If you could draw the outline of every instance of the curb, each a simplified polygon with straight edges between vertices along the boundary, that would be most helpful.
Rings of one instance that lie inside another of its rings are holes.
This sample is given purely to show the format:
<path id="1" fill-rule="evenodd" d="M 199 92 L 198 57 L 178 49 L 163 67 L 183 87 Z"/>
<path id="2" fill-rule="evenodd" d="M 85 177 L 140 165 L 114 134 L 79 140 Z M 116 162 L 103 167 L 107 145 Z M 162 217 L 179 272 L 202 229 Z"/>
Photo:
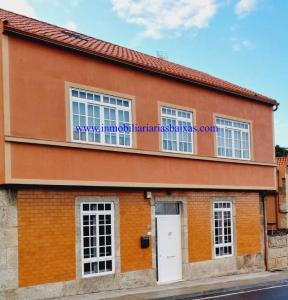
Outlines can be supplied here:
<path id="1" fill-rule="evenodd" d="M 235 287 L 224 288 L 214 289 L 205 291 L 195 292 L 178 295 L 154 298 L 151 298 L 151 300 L 180 300 L 197 299 L 205 297 L 210 297 L 223 295 L 224 296 L 231 293 L 232 292 L 243 292 L 252 291 L 256 289 L 263 288 L 267 288 L 279 285 L 288 285 L 288 278 L 283 280 L 270 281 L 263 283 L 258 283 L 253 285 L 233 286 Z"/>

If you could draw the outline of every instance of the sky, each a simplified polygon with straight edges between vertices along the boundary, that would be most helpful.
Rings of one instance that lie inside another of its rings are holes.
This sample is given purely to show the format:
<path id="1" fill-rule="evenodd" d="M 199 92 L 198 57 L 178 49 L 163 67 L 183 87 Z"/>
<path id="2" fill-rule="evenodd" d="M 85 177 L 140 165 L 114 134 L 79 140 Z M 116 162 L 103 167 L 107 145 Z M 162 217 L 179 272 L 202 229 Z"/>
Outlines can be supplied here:
<path id="1" fill-rule="evenodd" d="M 280 102 L 280 106 L 275 115 L 275 128 L 276 144 L 288 148 L 288 1 L 280 0 L 69 0 L 0 0 L 0 7 L 9 10 L 87 34 L 94 37 L 156 56 L 160 56 L 171 61 L 191 67 L 240 85 L 273 98 Z"/>

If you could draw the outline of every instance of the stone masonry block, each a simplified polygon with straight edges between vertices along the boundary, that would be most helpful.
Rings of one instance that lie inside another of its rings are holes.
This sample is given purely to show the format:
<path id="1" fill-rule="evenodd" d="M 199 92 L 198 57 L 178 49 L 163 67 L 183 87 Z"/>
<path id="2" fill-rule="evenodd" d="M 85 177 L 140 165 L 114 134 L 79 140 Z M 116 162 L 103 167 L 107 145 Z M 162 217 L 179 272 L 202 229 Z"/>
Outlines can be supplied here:
<path id="1" fill-rule="evenodd" d="M 3 248 L 1 249 L 0 247 L 0 270 L 6 268 L 7 262 L 7 253 L 5 248 Z"/>
<path id="2" fill-rule="evenodd" d="M 275 247 L 276 248 L 283 247 L 287 246 L 287 237 L 285 236 L 276 236 L 274 237 L 269 237 L 268 240 L 269 247 L 271 248 Z"/>
<path id="3" fill-rule="evenodd" d="M 269 258 L 268 265 L 269 265 L 269 269 L 275 269 L 276 267 L 276 258 Z"/>
<path id="4" fill-rule="evenodd" d="M 10 226 L 17 226 L 18 221 L 17 218 L 17 207 L 15 206 L 8 206 L 7 211 L 7 225 Z"/>
<path id="5" fill-rule="evenodd" d="M 9 199 L 8 199 L 6 191 L 0 190 L 0 207 L 4 207 L 9 205 Z"/>
<path id="6" fill-rule="evenodd" d="M 286 257 L 278 257 L 280 258 L 276 258 L 276 267 L 279 268 L 287 268 L 288 266 L 288 258 Z"/>
<path id="7" fill-rule="evenodd" d="M 7 268 L 10 269 L 17 269 L 18 265 L 18 248 L 16 247 L 12 247 L 14 248 L 7 248 Z"/>
<path id="8" fill-rule="evenodd" d="M 5 233 L 3 229 L 2 230 L 0 226 L 0 249 L 5 248 L 6 244 L 5 239 Z"/>
<path id="9" fill-rule="evenodd" d="M 282 248 L 270 248 L 269 251 L 269 256 L 272 258 L 276 258 L 281 257 L 282 254 L 281 249 Z"/>
<path id="10" fill-rule="evenodd" d="M 0 270 L 0 291 L 2 291 L 6 289 L 10 289 L 17 288 L 18 281 L 17 274 L 13 269 L 8 269 L 3 270 Z"/>
<path id="11" fill-rule="evenodd" d="M 6 247 L 17 247 L 18 245 L 18 234 L 17 227 L 13 227 L 9 228 L 6 228 L 4 231 L 4 236 L 6 244 Z"/>
<path id="12" fill-rule="evenodd" d="M 0 226 L 6 226 L 7 224 L 7 219 L 8 211 L 7 207 L 3 206 L 4 207 L 0 207 Z"/>

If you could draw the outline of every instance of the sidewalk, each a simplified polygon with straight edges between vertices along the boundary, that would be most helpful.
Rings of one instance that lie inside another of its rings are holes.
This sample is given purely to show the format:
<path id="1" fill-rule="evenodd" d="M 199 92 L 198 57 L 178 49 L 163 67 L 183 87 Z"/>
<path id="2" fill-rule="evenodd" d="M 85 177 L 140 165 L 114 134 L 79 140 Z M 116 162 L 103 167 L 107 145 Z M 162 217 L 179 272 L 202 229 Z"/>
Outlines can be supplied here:
<path id="1" fill-rule="evenodd" d="M 191 297 L 196 297 L 212 295 L 220 293 L 237 292 L 235 291 L 250 289 L 254 289 L 275 285 L 288 284 L 288 271 L 269 272 L 265 272 L 245 274 L 225 276 L 188 281 L 176 282 L 178 283 L 157 286 L 131 289 L 125 289 L 112 291 L 87 294 L 57 298 L 52 299 L 65 300 L 101 300 L 99 299 L 128 300 L 169 299 L 173 300 L 182 299 L 176 296 L 185 295 Z"/>

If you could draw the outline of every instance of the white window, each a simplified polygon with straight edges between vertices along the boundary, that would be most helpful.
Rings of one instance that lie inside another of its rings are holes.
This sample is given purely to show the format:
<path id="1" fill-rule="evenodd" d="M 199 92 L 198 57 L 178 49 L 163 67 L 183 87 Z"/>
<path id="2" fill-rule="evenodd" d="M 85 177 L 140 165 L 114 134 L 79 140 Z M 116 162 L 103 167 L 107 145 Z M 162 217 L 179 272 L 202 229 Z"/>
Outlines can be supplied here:
<path id="1" fill-rule="evenodd" d="M 97 202 L 91 202 L 87 203 L 81 203 L 81 231 L 82 273 L 83 277 L 87 277 L 114 273 L 115 268 L 114 251 L 114 210 L 113 203 L 107 202 L 103 203 Z"/>
<path id="2" fill-rule="evenodd" d="M 217 136 L 217 153 L 218 157 L 222 157 L 239 159 L 248 160 L 250 159 L 250 131 L 249 124 L 247 123 L 236 121 L 220 118 L 216 118 L 216 126 L 218 127 Z"/>
<path id="3" fill-rule="evenodd" d="M 108 145 L 114 145 L 124 147 L 131 147 L 132 143 L 132 137 L 130 132 L 122 130 L 122 132 L 119 131 L 119 126 L 125 125 L 131 125 L 131 100 L 121 98 L 83 90 L 72 88 L 70 90 L 71 114 L 71 133 L 73 141 L 88 143 Z M 100 130 L 95 130 L 96 127 Z"/>
<path id="4" fill-rule="evenodd" d="M 170 130 L 162 131 L 162 149 L 165 151 L 172 152 L 193 153 L 193 145 L 192 124 L 193 124 L 192 119 L 192 113 L 190 112 L 172 108 L 162 107 L 161 110 L 161 125 Z"/>
<path id="5" fill-rule="evenodd" d="M 232 207 L 232 201 L 217 201 L 213 203 L 214 233 L 214 253 L 215 257 L 225 257 L 233 255 L 233 230 Z"/>

